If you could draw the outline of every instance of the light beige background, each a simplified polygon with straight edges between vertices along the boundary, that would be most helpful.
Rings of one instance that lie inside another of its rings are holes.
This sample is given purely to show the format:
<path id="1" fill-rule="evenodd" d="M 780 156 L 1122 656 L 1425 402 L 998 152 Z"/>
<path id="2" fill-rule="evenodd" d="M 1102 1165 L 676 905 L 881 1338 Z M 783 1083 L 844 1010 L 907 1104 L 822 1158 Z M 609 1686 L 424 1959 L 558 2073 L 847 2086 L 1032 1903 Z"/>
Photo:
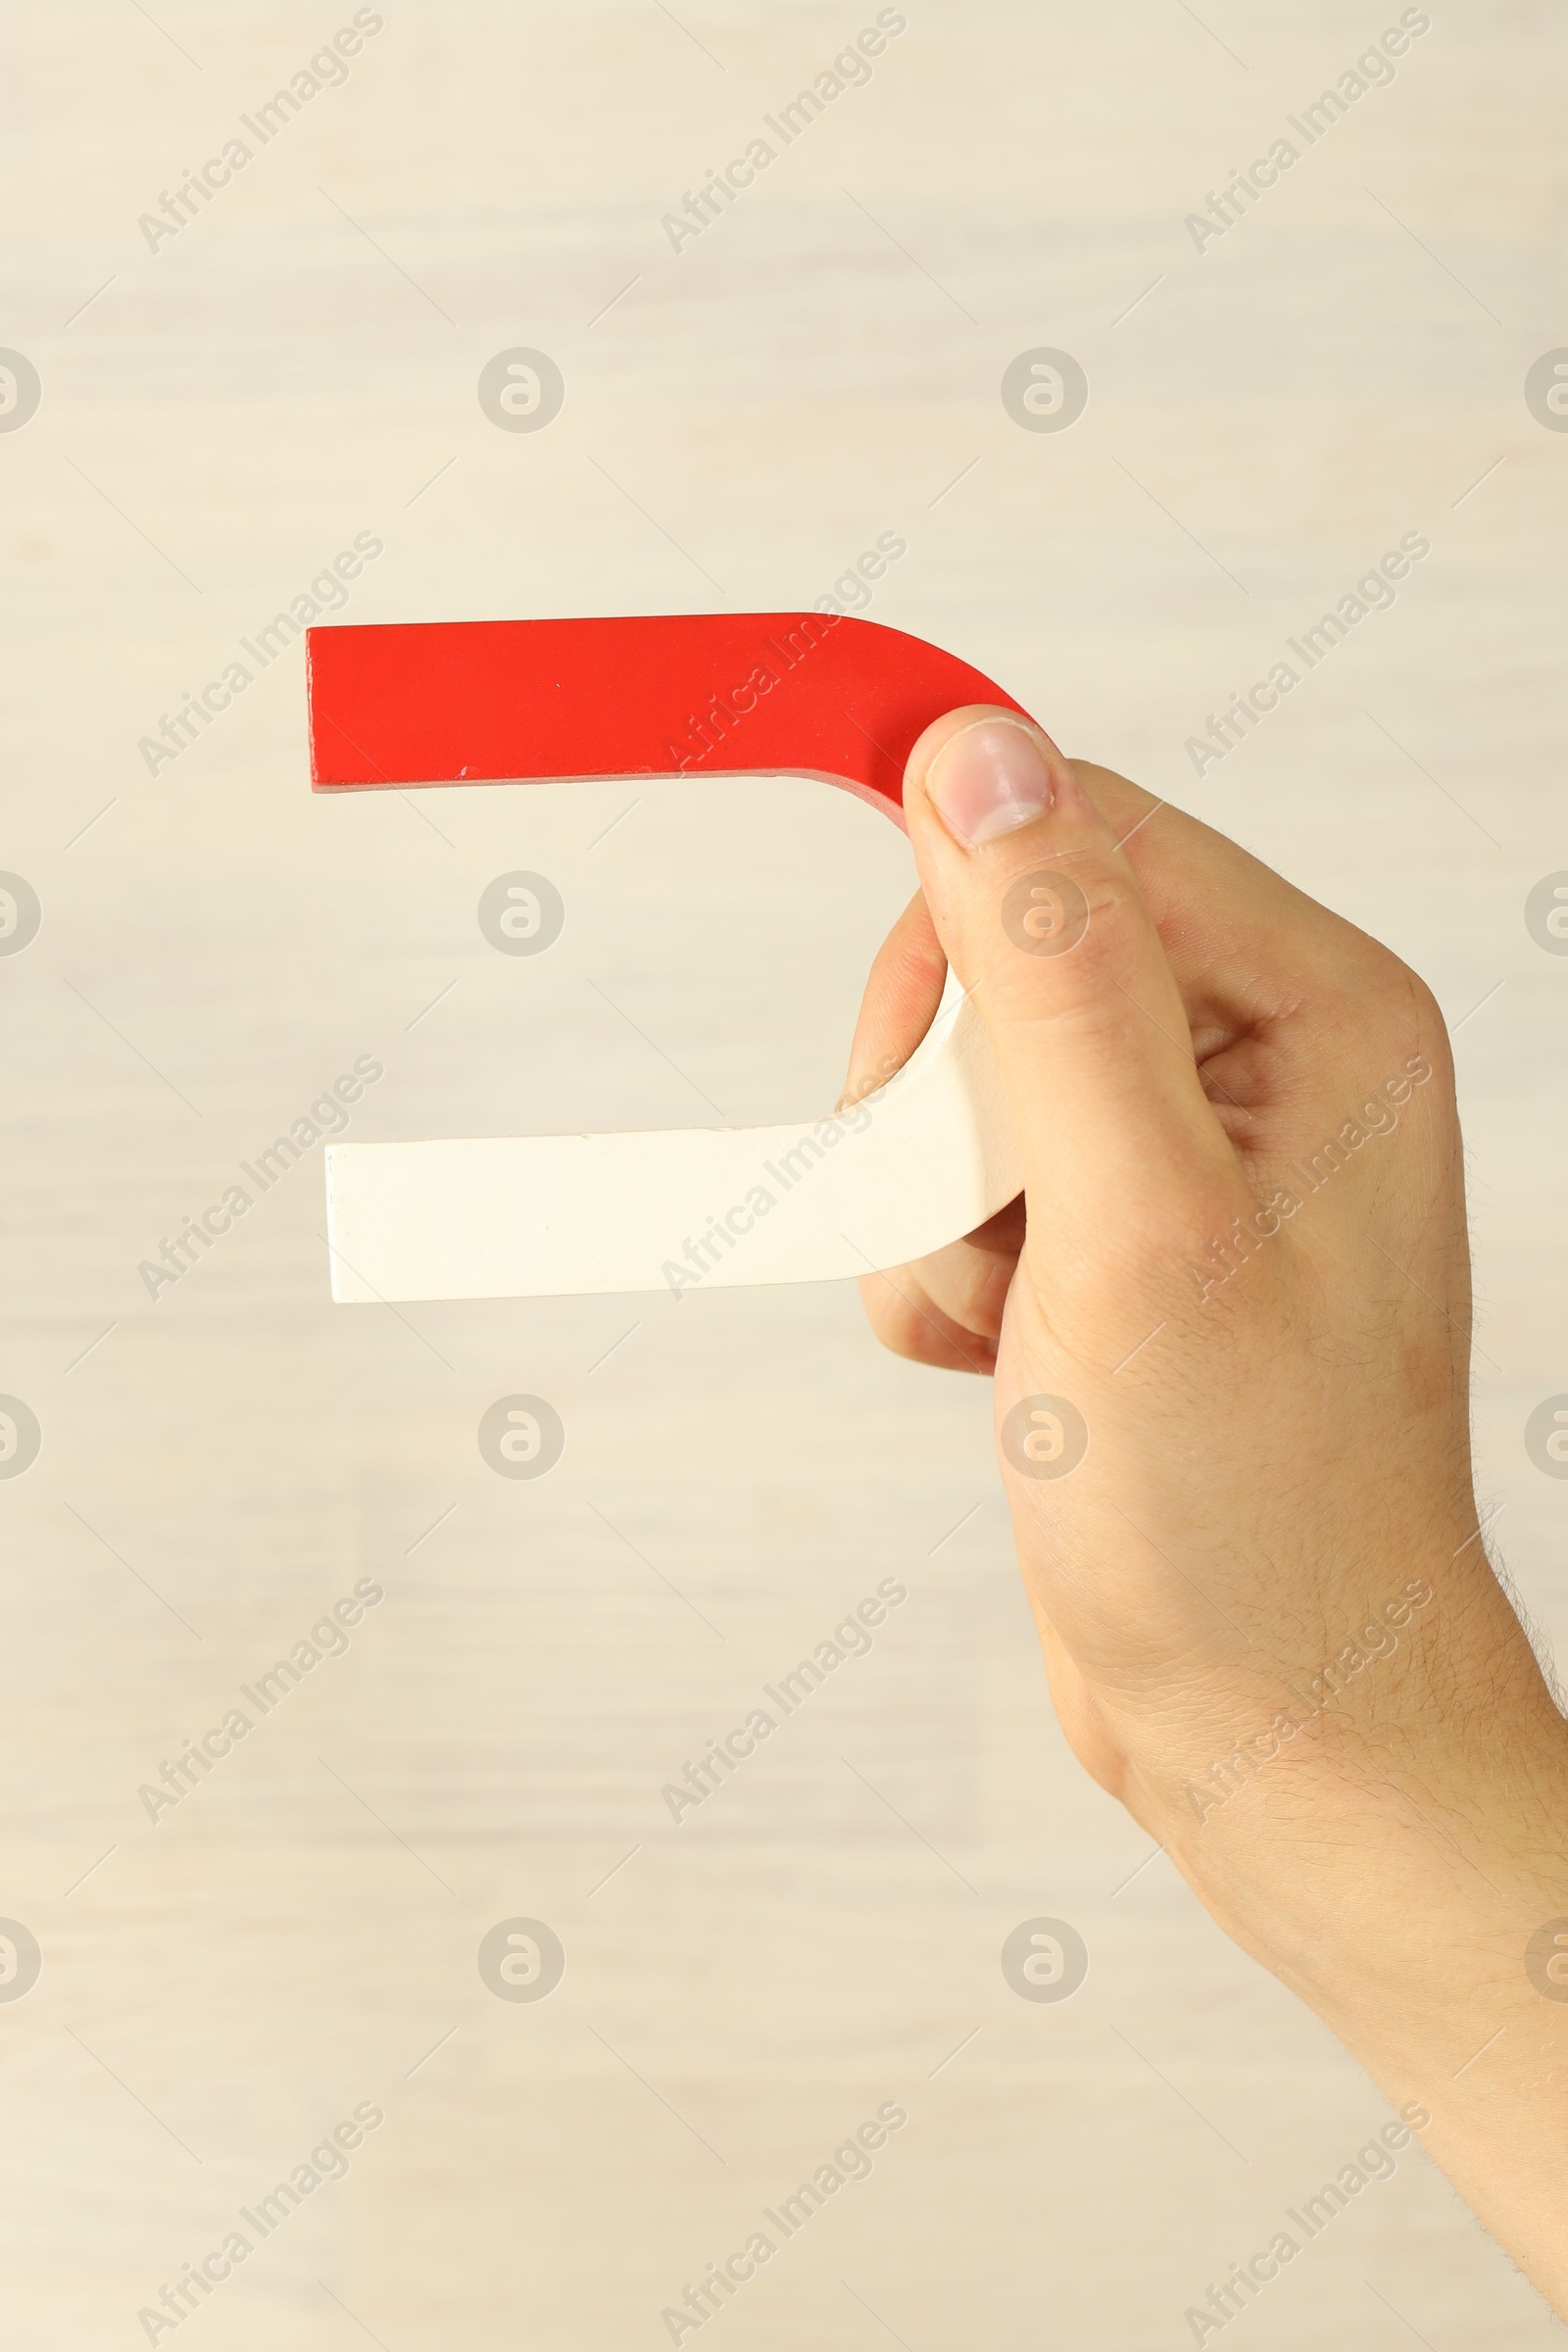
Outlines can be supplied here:
<path id="1" fill-rule="evenodd" d="M 3 964 L 6 1159 L 0 1386 L 39 1413 L 44 1452 L 1 1496 L 7 1795 L 0 1908 L 40 1937 L 44 1975 L 1 2019 L 9 2340 L 68 2352 L 145 2342 L 136 2313 L 362 2100 L 385 2125 L 177 2333 L 184 2349 L 628 2352 L 669 2341 L 659 2313 L 886 2099 L 909 2126 L 703 2334 L 709 2346 L 1144 2352 L 1193 2341 L 1183 2312 L 1366 2141 L 1386 2104 L 1326 2034 L 1213 1930 L 1146 1838 L 1078 1773 L 1051 1718 L 993 1473 L 986 1391 L 881 1357 L 847 1288 L 364 1311 L 328 1305 L 318 1152 L 156 1304 L 136 1267 L 362 1053 L 385 1064 L 354 1125 L 368 1139 L 806 1113 L 832 1100 L 866 958 L 910 883 L 904 842 L 861 806 L 790 782 L 311 799 L 298 650 L 154 781 L 136 743 L 361 530 L 386 542 L 344 615 L 354 621 L 808 604 L 886 529 L 909 542 L 871 610 L 992 671 L 1059 736 L 1218 822 L 1415 962 L 1458 1028 L 1482 1306 L 1476 1412 L 1484 1493 L 1527 1602 L 1560 1639 L 1567 1494 L 1525 1456 L 1526 1414 L 1568 1383 L 1560 1215 L 1567 970 L 1525 932 L 1526 892 L 1568 860 L 1561 774 L 1565 439 L 1527 414 L 1525 369 L 1565 340 L 1562 19 L 1534 0 L 1434 0 L 1432 32 L 1238 229 L 1199 257 L 1183 218 L 1355 59 L 1398 8 L 1252 0 L 909 1 L 907 33 L 715 228 L 675 257 L 660 218 L 873 18 L 871 6 L 396 1 L 356 66 L 156 256 L 136 221 L 353 11 L 80 0 L 5 14 L 3 342 L 40 368 L 43 407 L 0 447 L 4 850 L 46 907 L 35 943 Z M 1261 2347 L 1544 2347 L 1550 2321 L 1415 2151 L 1225 2333 Z M 884 1576 L 909 1590 L 882 1636 L 697 1815 L 674 1827 L 659 1789 Z M 1402 593 L 1200 785 L 1183 741 L 1407 530 L 1433 545 Z M 148 1822 L 136 1789 L 363 1576 L 386 1603 L 178 1809 Z M 537 1486 L 495 1478 L 474 1445 L 481 1411 L 516 1390 L 556 1402 L 568 1451 Z M 557 881 L 569 925 L 537 961 L 497 956 L 474 922 L 484 884 L 517 866 Z M 1094 1966 L 1065 2005 L 1025 2005 L 999 1973 L 1004 1935 L 1038 1913 L 1075 1923 Z M 559 360 L 569 401 L 548 433 L 502 434 L 475 401 L 482 363 L 519 343 Z M 569 1967 L 543 2005 L 502 2004 L 477 1977 L 479 1936 L 514 1914 L 553 1924 Z M 1000 405 L 1003 368 L 1037 344 L 1078 356 L 1093 401 L 1069 433 L 1025 434 Z"/>

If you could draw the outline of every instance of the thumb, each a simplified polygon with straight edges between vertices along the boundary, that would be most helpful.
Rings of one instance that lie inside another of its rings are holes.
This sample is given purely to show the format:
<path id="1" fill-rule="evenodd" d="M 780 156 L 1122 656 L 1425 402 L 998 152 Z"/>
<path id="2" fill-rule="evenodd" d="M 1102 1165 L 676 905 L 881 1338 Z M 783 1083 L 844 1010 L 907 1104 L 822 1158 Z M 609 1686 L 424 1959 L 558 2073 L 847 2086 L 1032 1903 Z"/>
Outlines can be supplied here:
<path id="1" fill-rule="evenodd" d="M 1056 1252 L 1076 1235 L 1097 1253 L 1189 1216 L 1195 1192 L 1226 1211 L 1246 1195 L 1235 1153 L 1202 1090 L 1180 992 L 1138 883 L 1107 823 L 1049 736 L 1014 712 L 971 706 L 936 721 L 914 745 L 906 778 L 905 810 L 928 907 L 950 963 L 977 1006 L 996 1051 L 1023 1152 L 1030 1220 Z"/>

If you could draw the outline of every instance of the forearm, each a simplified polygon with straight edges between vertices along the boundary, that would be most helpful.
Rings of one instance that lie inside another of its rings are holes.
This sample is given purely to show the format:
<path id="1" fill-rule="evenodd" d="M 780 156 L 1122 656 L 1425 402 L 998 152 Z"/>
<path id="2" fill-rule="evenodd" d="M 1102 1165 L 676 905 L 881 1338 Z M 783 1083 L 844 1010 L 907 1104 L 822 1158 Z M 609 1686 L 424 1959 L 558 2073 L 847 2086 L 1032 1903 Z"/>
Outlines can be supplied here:
<path id="1" fill-rule="evenodd" d="M 1220 1924 L 1321 2016 L 1402 2111 L 1415 2104 L 1430 2115 L 1421 2143 L 1557 2312 L 1568 2318 L 1568 1736 L 1518 1630 L 1501 1651 L 1447 1660 L 1448 1713 L 1384 1713 L 1375 1740 L 1353 1719 L 1330 1723 L 1319 1740 L 1284 1757 L 1238 1800 L 1200 1822 L 1178 1806 L 1169 1814 L 1170 1851 Z"/>

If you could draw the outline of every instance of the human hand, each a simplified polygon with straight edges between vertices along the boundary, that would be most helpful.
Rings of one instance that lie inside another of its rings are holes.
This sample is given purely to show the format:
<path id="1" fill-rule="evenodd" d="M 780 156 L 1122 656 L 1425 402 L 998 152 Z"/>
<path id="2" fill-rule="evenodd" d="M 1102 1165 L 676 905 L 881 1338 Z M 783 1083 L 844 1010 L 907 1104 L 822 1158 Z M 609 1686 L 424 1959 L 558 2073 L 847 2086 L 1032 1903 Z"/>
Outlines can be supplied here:
<path id="1" fill-rule="evenodd" d="M 965 1242 L 862 1287 L 873 1325 L 890 1348 L 933 1364 L 994 1373 L 1002 1470 L 1054 1698 L 1076 1754 L 1167 1849 L 1225 1928 L 1303 1994 L 1387 2082 L 1433 2111 L 1435 2151 L 1514 2250 L 1568 2303 L 1567 2196 L 1509 2177 L 1509 2228 L 1496 2209 L 1512 2098 L 1450 2078 L 1501 2016 L 1527 2068 L 1568 2056 L 1568 2010 L 1543 2002 L 1523 1964 L 1531 1933 L 1568 1903 L 1561 1852 L 1568 1798 L 1564 1725 L 1486 1555 L 1473 1491 L 1468 1435 L 1469 1264 L 1451 1058 L 1432 993 L 1395 956 L 1228 842 L 1106 771 L 1072 761 L 1012 714 L 969 709 L 936 722 L 911 754 L 905 806 L 923 889 L 877 958 L 856 1039 L 850 1080 L 912 1050 L 934 1007 L 949 958 L 988 1024 L 1026 1165 L 1025 1198 Z"/>

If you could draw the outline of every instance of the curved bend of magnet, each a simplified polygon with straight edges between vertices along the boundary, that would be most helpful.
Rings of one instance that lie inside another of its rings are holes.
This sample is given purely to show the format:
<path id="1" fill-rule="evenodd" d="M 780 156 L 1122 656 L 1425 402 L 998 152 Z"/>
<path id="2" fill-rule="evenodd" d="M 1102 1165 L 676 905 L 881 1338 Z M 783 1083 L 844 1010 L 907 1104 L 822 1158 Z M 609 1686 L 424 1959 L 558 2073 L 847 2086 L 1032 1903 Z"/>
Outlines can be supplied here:
<path id="1" fill-rule="evenodd" d="M 1020 1160 L 1001 1080 L 979 1016 L 952 977 L 929 1034 L 892 1082 L 842 1112 L 780 1126 L 329 1146 L 326 1154 L 333 1298 L 343 1303 L 649 1291 L 839 1279 L 896 1266 L 946 1246 L 993 1215 L 1021 1190 Z M 969 703 L 1022 708 L 979 671 L 937 648 L 877 623 L 814 613 L 330 626 L 307 635 L 313 788 L 322 791 L 577 779 L 742 775 L 806 777 L 850 790 L 903 825 L 902 779 L 909 750 L 933 719 Z"/>

